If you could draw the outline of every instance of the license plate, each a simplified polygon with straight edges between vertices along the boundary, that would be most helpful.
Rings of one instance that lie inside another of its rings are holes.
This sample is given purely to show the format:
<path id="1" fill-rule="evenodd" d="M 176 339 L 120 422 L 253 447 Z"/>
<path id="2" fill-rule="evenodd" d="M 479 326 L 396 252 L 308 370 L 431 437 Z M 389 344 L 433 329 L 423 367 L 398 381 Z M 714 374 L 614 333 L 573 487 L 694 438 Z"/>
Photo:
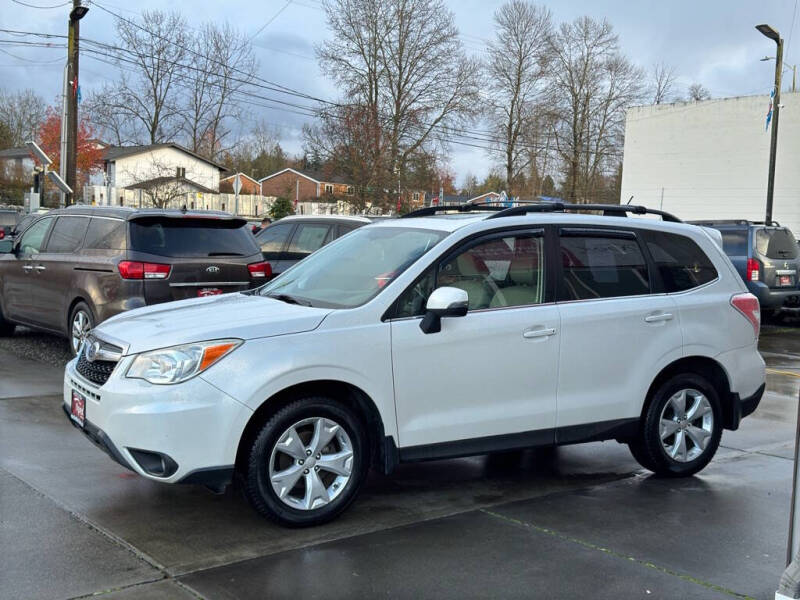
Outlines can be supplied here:
<path id="1" fill-rule="evenodd" d="M 782 286 L 788 286 L 792 285 L 792 276 L 788 275 L 783 275 L 779 277 L 779 285 Z"/>
<path id="2" fill-rule="evenodd" d="M 85 419 L 86 401 L 85 397 L 73 389 L 71 396 L 71 407 L 70 416 L 73 421 L 77 423 L 80 427 L 84 427 Z"/>
<path id="3" fill-rule="evenodd" d="M 204 297 L 223 294 L 223 291 L 219 288 L 202 288 L 197 291 L 197 297 Z"/>

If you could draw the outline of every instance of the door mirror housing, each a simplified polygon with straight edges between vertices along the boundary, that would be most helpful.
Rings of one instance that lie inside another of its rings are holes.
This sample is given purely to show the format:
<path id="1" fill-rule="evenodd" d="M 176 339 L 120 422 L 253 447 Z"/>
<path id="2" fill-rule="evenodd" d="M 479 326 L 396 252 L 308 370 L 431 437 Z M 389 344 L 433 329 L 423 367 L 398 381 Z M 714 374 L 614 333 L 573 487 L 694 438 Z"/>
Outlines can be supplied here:
<path id="1" fill-rule="evenodd" d="M 420 324 L 420 328 L 425 334 L 439 332 L 441 329 L 441 317 L 461 317 L 466 315 L 468 310 L 468 295 L 466 291 L 458 288 L 450 287 L 440 287 L 433 291 L 426 303 L 426 313 Z"/>

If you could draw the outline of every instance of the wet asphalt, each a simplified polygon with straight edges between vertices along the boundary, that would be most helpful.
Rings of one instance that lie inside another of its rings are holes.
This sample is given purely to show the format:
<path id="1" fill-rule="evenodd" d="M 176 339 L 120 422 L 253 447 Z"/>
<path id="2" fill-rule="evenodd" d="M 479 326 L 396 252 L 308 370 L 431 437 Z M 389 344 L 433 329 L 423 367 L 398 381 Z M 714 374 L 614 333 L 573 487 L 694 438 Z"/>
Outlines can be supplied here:
<path id="1" fill-rule="evenodd" d="M 285 530 L 259 518 L 233 490 L 217 496 L 200 487 L 163 485 L 139 478 L 110 460 L 73 429 L 60 410 L 61 370 L 58 360 L 38 361 L 0 344 L 0 599 L 74 598 L 95 597 L 103 599 L 280 598 L 772 598 L 785 563 L 800 365 L 800 325 L 790 320 L 765 326 L 760 345 L 769 367 L 767 394 L 758 411 L 735 432 L 726 431 L 715 459 L 700 475 L 682 480 L 657 479 L 641 469 L 624 447 L 614 441 L 511 454 L 402 465 L 391 477 L 373 474 L 355 504 L 338 521 L 314 529 Z"/>

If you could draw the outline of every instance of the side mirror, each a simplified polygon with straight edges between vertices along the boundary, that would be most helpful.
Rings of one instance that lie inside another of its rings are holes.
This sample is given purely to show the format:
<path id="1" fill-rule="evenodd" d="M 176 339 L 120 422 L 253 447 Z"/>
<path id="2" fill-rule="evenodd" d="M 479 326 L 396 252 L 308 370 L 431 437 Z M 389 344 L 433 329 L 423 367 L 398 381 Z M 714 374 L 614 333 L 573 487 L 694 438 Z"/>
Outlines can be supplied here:
<path id="1" fill-rule="evenodd" d="M 440 287 L 433 291 L 426 303 L 426 313 L 420 324 L 420 329 L 426 334 L 439 332 L 441 329 L 441 317 L 457 317 L 466 316 L 468 309 L 468 296 L 467 292 L 459 288 L 447 287 Z"/>
<path id="2" fill-rule="evenodd" d="M 5 239 L 0 241 L 0 254 L 8 254 L 13 252 L 14 242 L 12 239 Z"/>

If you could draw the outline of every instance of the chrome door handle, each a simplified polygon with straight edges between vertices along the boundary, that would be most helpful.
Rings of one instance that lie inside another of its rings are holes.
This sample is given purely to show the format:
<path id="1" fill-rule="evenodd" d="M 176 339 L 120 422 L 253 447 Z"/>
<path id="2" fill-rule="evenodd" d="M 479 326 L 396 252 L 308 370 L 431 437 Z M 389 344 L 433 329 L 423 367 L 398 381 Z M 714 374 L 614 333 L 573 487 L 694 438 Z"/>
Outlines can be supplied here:
<path id="1" fill-rule="evenodd" d="M 46 267 L 42 265 L 38 265 L 34 267 L 37 272 L 40 272 L 46 270 Z"/>
<path id="2" fill-rule="evenodd" d="M 528 329 L 523 332 L 523 337 L 528 339 L 532 338 L 547 337 L 554 335 L 556 332 L 556 328 L 545 328 L 541 329 Z"/>
<path id="3" fill-rule="evenodd" d="M 22 268 L 24 272 L 29 272 L 33 270 L 33 266 L 31 265 L 24 265 Z"/>
<path id="4" fill-rule="evenodd" d="M 660 314 L 655 314 L 646 316 L 644 320 L 648 323 L 652 323 L 672 320 L 674 316 L 670 313 L 662 313 Z"/>

